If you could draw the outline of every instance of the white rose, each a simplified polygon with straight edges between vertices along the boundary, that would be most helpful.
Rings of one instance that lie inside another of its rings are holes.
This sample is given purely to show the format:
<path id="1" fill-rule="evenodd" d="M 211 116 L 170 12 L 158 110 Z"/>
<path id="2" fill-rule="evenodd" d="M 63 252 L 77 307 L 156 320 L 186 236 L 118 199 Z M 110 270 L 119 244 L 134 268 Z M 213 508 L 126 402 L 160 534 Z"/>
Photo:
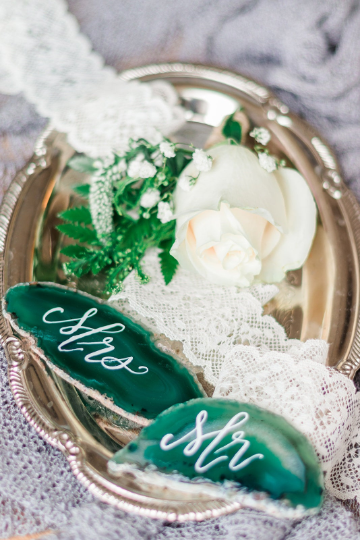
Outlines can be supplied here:
<path id="1" fill-rule="evenodd" d="M 195 185 L 189 193 L 177 186 L 174 195 L 176 226 L 176 240 L 170 252 L 184 268 L 200 274 L 212 282 L 223 285 L 249 286 L 254 279 L 267 282 L 277 282 L 283 279 L 287 271 L 301 267 L 307 258 L 316 229 L 316 206 L 310 190 L 303 176 L 294 169 L 282 168 L 270 173 L 263 169 L 254 153 L 240 145 L 218 145 L 207 152 L 213 159 L 212 170 L 200 174 Z M 181 176 L 196 176 L 197 172 L 195 165 L 192 161 L 185 169 Z"/>

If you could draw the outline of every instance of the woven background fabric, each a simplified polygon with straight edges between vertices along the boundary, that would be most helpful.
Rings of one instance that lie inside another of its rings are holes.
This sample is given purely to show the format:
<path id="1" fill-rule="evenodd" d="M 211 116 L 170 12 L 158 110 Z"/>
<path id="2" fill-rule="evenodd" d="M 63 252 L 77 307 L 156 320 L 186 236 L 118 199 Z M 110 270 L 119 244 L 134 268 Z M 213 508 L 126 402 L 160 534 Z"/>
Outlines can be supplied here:
<path id="1" fill-rule="evenodd" d="M 345 179 L 360 199 L 360 46 L 360 1 L 353 0 L 192 0 L 69 0 L 69 9 L 76 16 L 82 30 L 109 65 L 121 70 L 151 62 L 174 61 L 198 62 L 232 69 L 254 78 L 271 87 L 284 102 L 314 125 L 333 146 L 340 161 Z M 26 422 L 14 403 L 7 382 L 5 357 L 0 357 L 0 538 L 49 530 L 55 531 L 46 538 L 59 540 L 132 539 L 249 539 L 352 539 L 360 537 L 360 523 L 340 502 L 328 497 L 320 515 L 295 524 L 252 511 L 241 511 L 234 515 L 199 524 L 171 525 L 132 516 L 98 502 L 74 478 L 63 455 L 44 442 Z M 34 142 L 46 123 L 21 96 L 0 96 L 0 193 L 1 197 L 15 173 L 31 155 Z"/>

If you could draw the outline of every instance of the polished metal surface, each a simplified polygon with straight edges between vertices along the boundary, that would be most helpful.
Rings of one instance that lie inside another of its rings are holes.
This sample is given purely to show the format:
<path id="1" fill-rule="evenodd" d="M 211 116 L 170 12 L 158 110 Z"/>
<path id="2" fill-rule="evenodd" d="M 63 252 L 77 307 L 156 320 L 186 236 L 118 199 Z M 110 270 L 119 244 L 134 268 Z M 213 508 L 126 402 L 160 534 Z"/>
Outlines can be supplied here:
<path id="1" fill-rule="evenodd" d="M 310 256 L 302 269 L 290 273 L 280 285 L 278 294 L 265 308 L 265 312 L 273 315 L 284 327 L 289 337 L 298 339 L 321 338 L 330 342 L 328 364 L 352 379 L 360 362 L 359 279 L 360 241 L 360 209 L 354 196 L 343 183 L 336 160 L 328 146 L 314 130 L 294 115 L 265 87 L 234 73 L 195 65 L 165 64 L 148 66 L 127 71 L 121 76 L 126 80 L 139 79 L 145 81 L 164 79 L 174 84 L 186 109 L 187 124 L 175 135 L 176 140 L 190 142 L 197 146 L 203 146 L 213 127 L 218 125 L 226 114 L 233 113 L 241 103 L 252 124 L 266 126 L 272 133 L 272 151 L 287 158 L 306 178 L 315 197 L 319 212 L 319 218 L 316 236 Z M 190 493 L 188 499 L 173 489 L 165 493 L 148 491 L 128 475 L 115 479 L 107 473 L 107 461 L 114 451 L 137 435 L 137 428 L 100 406 L 48 371 L 26 341 L 14 335 L 7 320 L 0 318 L 0 334 L 9 362 L 9 380 L 16 400 L 27 419 L 44 438 L 64 452 L 76 476 L 98 497 L 123 509 L 156 518 L 181 521 L 210 518 L 236 510 L 240 505 L 221 500 L 193 500 Z M 65 283 L 66 279 L 61 267 L 60 251 L 64 240 L 55 228 L 59 211 L 79 202 L 71 191 L 71 185 L 84 181 L 84 175 L 66 168 L 66 162 L 74 152 L 62 134 L 47 131 L 38 142 L 31 162 L 17 175 L 4 199 L 0 214 L 0 232 L 1 294 L 16 283 L 37 280 Z M 102 297 L 102 279 L 84 279 L 68 284 Z"/>

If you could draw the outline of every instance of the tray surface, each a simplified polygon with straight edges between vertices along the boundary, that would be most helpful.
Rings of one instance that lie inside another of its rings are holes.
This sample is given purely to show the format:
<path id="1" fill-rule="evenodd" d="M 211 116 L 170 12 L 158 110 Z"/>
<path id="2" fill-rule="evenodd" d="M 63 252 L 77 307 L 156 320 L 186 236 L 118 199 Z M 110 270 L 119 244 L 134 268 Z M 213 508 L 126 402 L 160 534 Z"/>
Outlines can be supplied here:
<path id="1" fill-rule="evenodd" d="M 359 296 L 360 211 L 354 195 L 343 184 L 335 158 L 317 133 L 293 114 L 266 88 L 237 74 L 200 66 L 176 64 L 163 64 L 134 69 L 123 73 L 124 80 L 138 79 L 145 81 L 164 79 L 174 84 L 186 109 L 186 124 L 173 138 L 202 147 L 214 127 L 241 105 L 252 122 L 269 129 L 279 152 L 284 154 L 308 181 L 319 210 L 319 218 L 315 240 L 309 257 L 302 269 L 289 272 L 275 298 L 265 306 L 265 312 L 274 316 L 284 327 L 289 337 L 303 340 L 320 338 L 330 342 L 328 365 L 336 368 L 346 376 L 354 378 L 360 357 Z M 95 495 L 123 509 L 158 518 L 173 520 L 206 519 L 236 510 L 239 505 L 221 500 L 196 500 L 170 489 L 166 499 L 138 484 L 130 477 L 112 478 L 107 471 L 107 462 L 113 453 L 136 434 L 132 426 L 48 370 L 27 343 L 15 336 L 7 320 L 2 319 L 0 333 L 9 359 L 9 378 L 14 395 L 25 416 L 42 436 L 65 453 L 75 474 Z M 62 239 L 56 228 L 59 212 L 79 202 L 70 190 L 72 185 L 82 180 L 82 175 L 66 167 L 67 160 L 75 153 L 63 134 L 47 130 L 38 142 L 31 162 L 15 178 L 3 202 L 0 217 L 0 245 L 2 269 L 1 283 L 2 295 L 14 284 L 35 280 L 62 283 L 66 280 L 59 255 Z M 97 296 L 103 296 L 101 279 L 83 279 L 67 284 Z"/>

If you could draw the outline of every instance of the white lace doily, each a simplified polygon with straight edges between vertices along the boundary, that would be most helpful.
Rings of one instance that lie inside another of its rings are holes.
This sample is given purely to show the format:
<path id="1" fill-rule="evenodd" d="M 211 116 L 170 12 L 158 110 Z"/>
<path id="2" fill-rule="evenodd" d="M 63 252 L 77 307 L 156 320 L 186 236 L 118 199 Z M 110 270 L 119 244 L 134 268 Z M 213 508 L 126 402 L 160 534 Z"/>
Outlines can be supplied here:
<path id="1" fill-rule="evenodd" d="M 276 294 L 277 288 L 273 285 L 261 285 L 247 289 L 239 289 L 214 285 L 180 268 L 171 283 L 166 286 L 162 277 L 156 251 L 146 254 L 144 269 L 151 279 L 147 285 L 140 284 L 135 275 L 131 274 L 125 282 L 123 291 L 109 300 L 113 305 L 132 316 L 137 315 L 147 320 L 154 332 L 162 333 L 172 340 L 181 342 L 186 356 L 195 365 L 203 368 L 206 379 L 215 386 L 214 396 L 226 397 L 244 402 L 251 402 L 283 416 L 308 437 L 315 447 L 324 471 L 327 489 L 338 498 L 347 499 L 360 495 L 360 487 L 357 477 L 357 470 L 360 465 L 360 456 L 357 449 L 360 445 L 360 402 L 352 382 L 334 369 L 324 367 L 329 346 L 322 340 L 309 340 L 305 343 L 287 338 L 283 327 L 270 316 L 262 316 L 262 306 Z"/>
<path id="2" fill-rule="evenodd" d="M 113 150 L 121 151 L 125 149 L 130 137 L 137 139 L 143 137 L 152 140 L 158 138 L 160 132 L 165 135 L 179 127 L 183 121 L 183 111 L 177 104 L 177 95 L 170 85 L 164 82 L 149 84 L 122 81 L 113 68 L 105 67 L 102 58 L 91 50 L 90 42 L 79 31 L 76 19 L 69 13 L 64 0 L 1 0 L 0 5 L 0 92 L 5 93 L 23 92 L 28 100 L 34 104 L 41 115 L 50 118 L 55 129 L 67 133 L 70 144 L 78 151 L 96 157 L 107 155 Z"/>

